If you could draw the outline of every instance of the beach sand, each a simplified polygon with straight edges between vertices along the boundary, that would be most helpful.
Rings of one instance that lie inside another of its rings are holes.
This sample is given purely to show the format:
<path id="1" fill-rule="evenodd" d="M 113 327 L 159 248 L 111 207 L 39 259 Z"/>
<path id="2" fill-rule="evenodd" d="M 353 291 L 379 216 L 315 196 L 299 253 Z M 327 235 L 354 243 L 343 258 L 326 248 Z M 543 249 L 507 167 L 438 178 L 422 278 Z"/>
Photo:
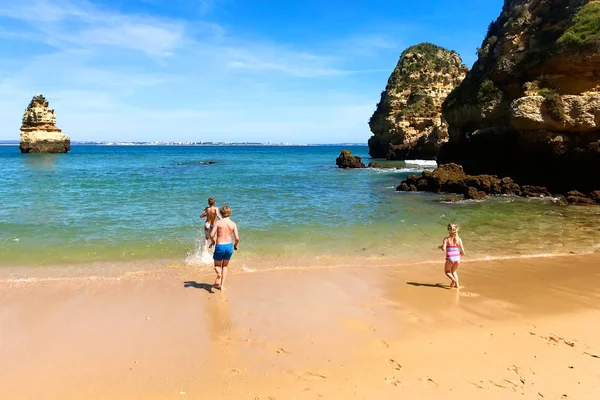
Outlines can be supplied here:
<path id="1" fill-rule="evenodd" d="M 146 271 L 142 268 L 74 269 L 3 269 L 0 273 L 0 399 L 8 399 L 337 399 L 600 399 L 600 255 L 464 262 L 459 271 L 464 288 L 459 291 L 447 289 L 441 262 L 404 265 L 383 259 L 364 265 L 353 265 L 356 259 L 339 260 L 335 269 L 326 267 L 240 272 L 240 260 L 234 257 L 225 292 L 213 289 L 214 274 L 191 267 L 177 266 Z"/>

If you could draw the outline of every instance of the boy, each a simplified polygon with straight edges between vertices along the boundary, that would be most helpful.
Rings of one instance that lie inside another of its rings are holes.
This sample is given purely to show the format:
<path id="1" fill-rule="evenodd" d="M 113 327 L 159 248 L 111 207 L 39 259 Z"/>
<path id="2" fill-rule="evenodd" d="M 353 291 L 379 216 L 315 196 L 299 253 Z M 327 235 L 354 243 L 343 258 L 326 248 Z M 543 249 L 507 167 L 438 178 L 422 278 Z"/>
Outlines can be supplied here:
<path id="1" fill-rule="evenodd" d="M 217 275 L 214 286 L 219 289 L 223 289 L 225 280 L 227 273 L 227 267 L 234 250 L 238 250 L 239 240 L 239 235 L 236 223 L 229 218 L 231 214 L 231 208 L 227 205 L 220 207 L 220 213 L 222 218 L 215 223 L 210 233 L 211 247 L 216 244 L 213 257 L 214 261 L 214 268 Z M 232 244 L 232 236 L 233 236 L 236 242 Z"/>
<path id="2" fill-rule="evenodd" d="M 210 240 L 210 234 L 213 227 L 217 219 L 221 219 L 221 214 L 220 216 L 219 209 L 215 206 L 216 202 L 214 198 L 210 197 L 208 200 L 208 205 L 201 214 L 200 218 L 206 217 L 205 228 L 205 232 L 204 249 L 207 249 L 208 243 Z"/>

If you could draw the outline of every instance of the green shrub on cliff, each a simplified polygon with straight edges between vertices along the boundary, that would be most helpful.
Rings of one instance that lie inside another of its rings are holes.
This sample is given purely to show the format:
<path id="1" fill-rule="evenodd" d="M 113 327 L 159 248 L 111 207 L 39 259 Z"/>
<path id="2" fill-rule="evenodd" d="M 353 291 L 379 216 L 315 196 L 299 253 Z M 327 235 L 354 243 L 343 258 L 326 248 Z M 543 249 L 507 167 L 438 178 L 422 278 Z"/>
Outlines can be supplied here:
<path id="1" fill-rule="evenodd" d="M 427 96 L 409 105 L 402 110 L 401 114 L 406 117 L 434 117 L 437 113 L 432 97 Z"/>
<path id="2" fill-rule="evenodd" d="M 491 80 L 487 79 L 482 82 L 479 88 L 477 96 L 477 101 L 485 103 L 497 102 L 501 101 L 502 97 L 502 92 L 494 84 Z"/>
<path id="3" fill-rule="evenodd" d="M 572 25 L 566 30 L 558 40 L 557 44 L 562 47 L 570 50 L 579 51 L 589 49 L 597 50 L 600 49 L 600 3 L 588 3 L 580 8 L 573 19 Z"/>
<path id="4" fill-rule="evenodd" d="M 446 74 L 463 66 L 453 56 L 455 52 L 433 44 L 425 42 L 409 47 L 401 54 L 399 62 L 397 66 L 390 76 L 386 90 L 391 88 L 400 89 L 417 86 L 426 86 L 433 83 L 432 78 L 426 71 L 435 71 L 442 74 Z M 414 53 L 414 57 L 408 56 Z"/>

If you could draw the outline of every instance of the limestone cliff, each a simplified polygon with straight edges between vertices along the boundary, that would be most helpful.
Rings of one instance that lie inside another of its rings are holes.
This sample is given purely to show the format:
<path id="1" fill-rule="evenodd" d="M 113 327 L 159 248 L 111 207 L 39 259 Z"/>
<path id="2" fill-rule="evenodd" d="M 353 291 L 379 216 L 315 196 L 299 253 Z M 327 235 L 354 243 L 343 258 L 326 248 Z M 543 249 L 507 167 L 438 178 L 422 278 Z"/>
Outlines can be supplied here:
<path id="1" fill-rule="evenodd" d="M 56 119 L 54 110 L 49 108 L 49 104 L 42 94 L 34 96 L 24 113 L 22 123 L 20 137 L 20 149 L 22 153 L 67 153 L 70 149 L 70 138 L 66 135 L 62 133 L 61 129 L 56 127 Z"/>
<path id="2" fill-rule="evenodd" d="M 463 79 L 468 70 L 457 53 L 429 43 L 421 43 L 404 50 L 396 67 L 389 78 L 388 82 L 369 124 L 373 136 L 369 140 L 369 154 L 373 157 L 393 159 L 435 159 L 441 143 L 447 141 L 447 127 L 441 116 L 441 105 L 446 97 Z"/>
<path id="3" fill-rule="evenodd" d="M 502 12 L 498 19 L 490 24 L 487 35 L 478 51 L 478 60 L 460 86 L 449 95 L 443 105 L 443 116 L 449 124 L 449 142 L 443 145 L 438 158 L 440 164 L 452 162 L 462 165 L 468 174 L 491 174 L 511 177 L 520 184 L 545 186 L 553 192 L 565 193 L 573 189 L 589 192 L 600 187 L 600 104 L 600 0 L 505 0 Z"/>

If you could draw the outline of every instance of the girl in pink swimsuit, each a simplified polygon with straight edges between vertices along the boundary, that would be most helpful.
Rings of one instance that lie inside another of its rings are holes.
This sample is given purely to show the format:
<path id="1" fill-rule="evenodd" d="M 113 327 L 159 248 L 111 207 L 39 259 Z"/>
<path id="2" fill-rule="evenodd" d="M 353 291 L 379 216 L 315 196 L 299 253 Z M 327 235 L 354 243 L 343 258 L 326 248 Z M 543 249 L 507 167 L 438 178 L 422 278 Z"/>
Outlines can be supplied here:
<path id="1" fill-rule="evenodd" d="M 459 284 L 459 280 L 457 272 L 460 263 L 461 255 L 465 255 L 464 247 L 461 239 L 458 235 L 459 227 L 456 223 L 450 223 L 448 226 L 448 230 L 449 236 L 443 239 L 443 243 L 439 247 L 441 250 L 446 252 L 446 257 L 444 269 L 446 274 L 451 280 L 450 288 L 457 287 L 455 288 L 460 288 Z"/>

